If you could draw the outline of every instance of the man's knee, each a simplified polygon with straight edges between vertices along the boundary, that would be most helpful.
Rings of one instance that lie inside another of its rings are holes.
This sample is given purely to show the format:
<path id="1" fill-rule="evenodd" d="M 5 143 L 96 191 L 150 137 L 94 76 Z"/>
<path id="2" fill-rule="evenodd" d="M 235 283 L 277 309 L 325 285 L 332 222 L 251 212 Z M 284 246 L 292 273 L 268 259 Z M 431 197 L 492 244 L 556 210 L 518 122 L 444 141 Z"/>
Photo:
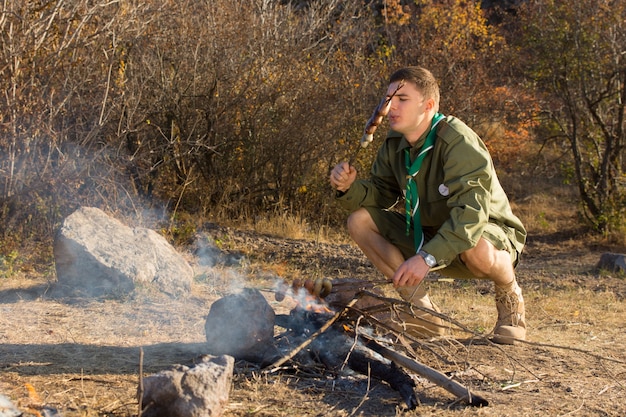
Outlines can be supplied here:
<path id="1" fill-rule="evenodd" d="M 491 243 L 482 237 L 476 246 L 466 251 L 461 254 L 461 259 L 466 266 L 475 276 L 480 278 L 489 276 L 490 274 L 502 259 L 499 253 L 500 251 Z"/>
<path id="2" fill-rule="evenodd" d="M 373 226 L 373 221 L 368 211 L 363 208 L 359 208 L 353 212 L 348 216 L 347 223 L 347 227 L 350 235 L 354 237 L 356 234 L 361 233 L 366 230 L 371 230 L 372 224 Z"/>

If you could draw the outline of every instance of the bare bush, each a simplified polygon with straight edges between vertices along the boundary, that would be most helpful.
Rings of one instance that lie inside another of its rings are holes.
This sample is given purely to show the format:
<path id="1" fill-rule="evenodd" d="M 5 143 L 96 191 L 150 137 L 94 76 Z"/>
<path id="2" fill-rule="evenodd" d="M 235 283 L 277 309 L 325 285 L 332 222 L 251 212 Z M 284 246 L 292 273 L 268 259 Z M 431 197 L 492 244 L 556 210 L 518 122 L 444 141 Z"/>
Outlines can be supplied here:
<path id="1" fill-rule="evenodd" d="M 3 2 L 0 18 L 0 76 L 8 81 L 0 97 L 0 213 L 4 236 L 52 235 L 61 217 L 76 207 L 86 204 L 144 219 L 163 218 L 171 226 L 179 213 L 249 219 L 267 211 L 278 216 L 286 210 L 306 216 L 310 221 L 331 224 L 342 220 L 330 203 L 327 175 L 331 166 L 355 153 L 364 123 L 386 87 L 386 79 L 393 67 L 417 63 L 431 66 L 444 79 L 446 94 L 457 88 L 463 95 L 448 94 L 448 107 L 469 115 L 489 98 L 488 77 L 479 77 L 487 68 L 486 45 L 495 34 L 481 31 L 481 20 L 454 50 L 434 41 L 453 38 L 453 32 L 474 15 L 460 15 L 449 25 L 429 24 L 436 36 L 415 40 L 416 26 L 428 27 L 429 19 L 441 19 L 441 6 L 405 8 L 398 2 L 352 2 L 339 0 L 285 1 L 259 0 L 165 1 L 155 2 L 60 0 L 39 5 L 24 0 Z M 374 152 L 360 153 L 357 161 L 364 175 Z M 477 50 L 474 57 L 462 56 L 473 48 Z M 456 3 L 455 14 L 464 10 Z M 468 95 L 475 104 L 466 103 Z"/>

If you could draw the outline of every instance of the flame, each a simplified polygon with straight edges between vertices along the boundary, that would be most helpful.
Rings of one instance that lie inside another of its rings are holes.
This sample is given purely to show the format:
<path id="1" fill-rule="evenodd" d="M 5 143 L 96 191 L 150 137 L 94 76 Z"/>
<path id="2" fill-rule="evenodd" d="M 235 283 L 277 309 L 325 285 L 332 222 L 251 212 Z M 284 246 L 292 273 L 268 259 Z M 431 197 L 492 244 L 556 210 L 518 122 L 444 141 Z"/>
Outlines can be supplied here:
<path id="1" fill-rule="evenodd" d="M 304 285 L 297 280 L 291 285 L 284 281 L 278 283 L 276 287 L 277 301 L 282 301 L 283 296 L 289 296 L 295 300 L 297 304 L 295 308 L 298 309 L 315 313 L 327 313 L 331 314 L 335 313 L 324 300 L 319 297 L 312 294 L 310 289 L 306 287 L 307 281 Z"/>
<path id="2" fill-rule="evenodd" d="M 42 403 L 41 399 L 38 394 L 33 385 L 29 383 L 25 383 L 24 385 L 28 393 L 29 399 L 34 403 L 42 404 L 40 403 Z"/>
<path id="3" fill-rule="evenodd" d="M 295 299 L 297 303 L 296 308 L 311 312 L 320 314 L 324 313 L 328 313 L 332 314 L 334 312 L 329 306 L 326 302 L 318 297 L 311 295 L 308 291 L 304 289 L 300 289 L 297 293 Z"/>
<path id="4" fill-rule="evenodd" d="M 43 403 L 41 399 L 33 385 L 29 383 L 24 383 L 24 387 L 26 388 L 30 402 L 27 406 L 28 412 L 32 414 L 36 417 L 42 417 L 41 413 L 37 410 L 42 408 Z"/>

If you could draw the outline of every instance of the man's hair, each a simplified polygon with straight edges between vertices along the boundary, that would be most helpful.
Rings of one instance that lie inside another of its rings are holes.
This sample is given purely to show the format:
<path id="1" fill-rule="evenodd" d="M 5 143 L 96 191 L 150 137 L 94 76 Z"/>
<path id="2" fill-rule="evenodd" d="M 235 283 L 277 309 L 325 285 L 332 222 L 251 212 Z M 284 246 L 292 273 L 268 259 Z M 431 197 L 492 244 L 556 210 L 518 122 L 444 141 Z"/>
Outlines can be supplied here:
<path id="1" fill-rule="evenodd" d="M 437 81 L 432 73 L 428 70 L 422 67 L 416 66 L 411 66 L 409 67 L 401 68 L 392 74 L 389 81 L 390 84 L 402 80 L 413 83 L 425 98 L 433 98 L 435 101 L 435 107 L 439 108 L 440 94 L 439 87 Z"/>

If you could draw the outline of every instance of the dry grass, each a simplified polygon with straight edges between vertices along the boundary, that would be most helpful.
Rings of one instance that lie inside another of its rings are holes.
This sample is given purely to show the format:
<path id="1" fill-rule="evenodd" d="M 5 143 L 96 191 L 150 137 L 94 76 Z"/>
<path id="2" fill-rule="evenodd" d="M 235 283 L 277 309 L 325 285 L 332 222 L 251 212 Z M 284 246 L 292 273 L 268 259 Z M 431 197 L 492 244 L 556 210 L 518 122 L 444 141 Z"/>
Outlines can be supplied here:
<path id="1" fill-rule="evenodd" d="M 302 215 L 287 213 L 278 213 L 259 218 L 255 220 L 251 227 L 256 233 L 280 237 L 287 239 L 306 239 L 324 243 L 333 242 L 338 242 L 347 243 L 346 234 L 324 225 L 312 226 Z"/>
<path id="2" fill-rule="evenodd" d="M 457 379 L 471 386 L 489 399 L 492 405 L 482 410 L 467 409 L 455 404 L 450 394 L 420 378 L 416 378 L 421 405 L 418 412 L 408 411 L 399 406 L 397 394 L 384 385 L 363 377 L 345 377 L 338 380 L 287 374 L 263 375 L 254 369 L 239 365 L 225 416 L 331 416 L 488 415 L 560 415 L 580 409 L 583 415 L 623 415 L 625 361 L 623 281 L 615 281 L 611 290 L 596 290 L 574 283 L 581 275 L 570 274 L 555 289 L 542 284 L 551 276 L 530 279 L 522 269 L 520 279 L 527 282 L 525 294 L 529 307 L 530 341 L 546 345 L 524 345 L 516 347 L 494 347 L 480 342 L 466 343 L 467 334 L 456 330 L 454 338 L 428 342 L 428 346 L 440 356 L 435 357 L 426 351 L 417 351 L 421 360 L 442 371 L 455 373 Z M 144 347 L 146 373 L 155 372 L 175 363 L 187 363 L 203 351 L 205 315 L 211 302 L 232 289 L 233 281 L 257 287 L 269 287 L 273 276 L 259 277 L 260 266 L 256 266 L 255 276 L 219 267 L 194 285 L 192 298 L 181 300 L 138 296 L 131 300 L 53 300 L 43 296 L 45 285 L 39 280 L 12 280 L 3 284 L 0 329 L 2 378 L 0 389 L 24 409 L 34 405 L 25 384 L 31 384 L 40 395 L 42 403 L 60 408 L 66 416 L 132 416 L 137 414 L 135 396 L 138 378 L 139 347 Z M 447 314 L 475 332 L 488 331 L 493 324 L 493 300 L 485 282 L 431 283 L 431 293 Z M 286 312 L 294 305 L 288 301 L 277 303 L 266 293 L 277 312 Z M 599 357 L 619 359 L 622 363 L 613 363 Z"/>

